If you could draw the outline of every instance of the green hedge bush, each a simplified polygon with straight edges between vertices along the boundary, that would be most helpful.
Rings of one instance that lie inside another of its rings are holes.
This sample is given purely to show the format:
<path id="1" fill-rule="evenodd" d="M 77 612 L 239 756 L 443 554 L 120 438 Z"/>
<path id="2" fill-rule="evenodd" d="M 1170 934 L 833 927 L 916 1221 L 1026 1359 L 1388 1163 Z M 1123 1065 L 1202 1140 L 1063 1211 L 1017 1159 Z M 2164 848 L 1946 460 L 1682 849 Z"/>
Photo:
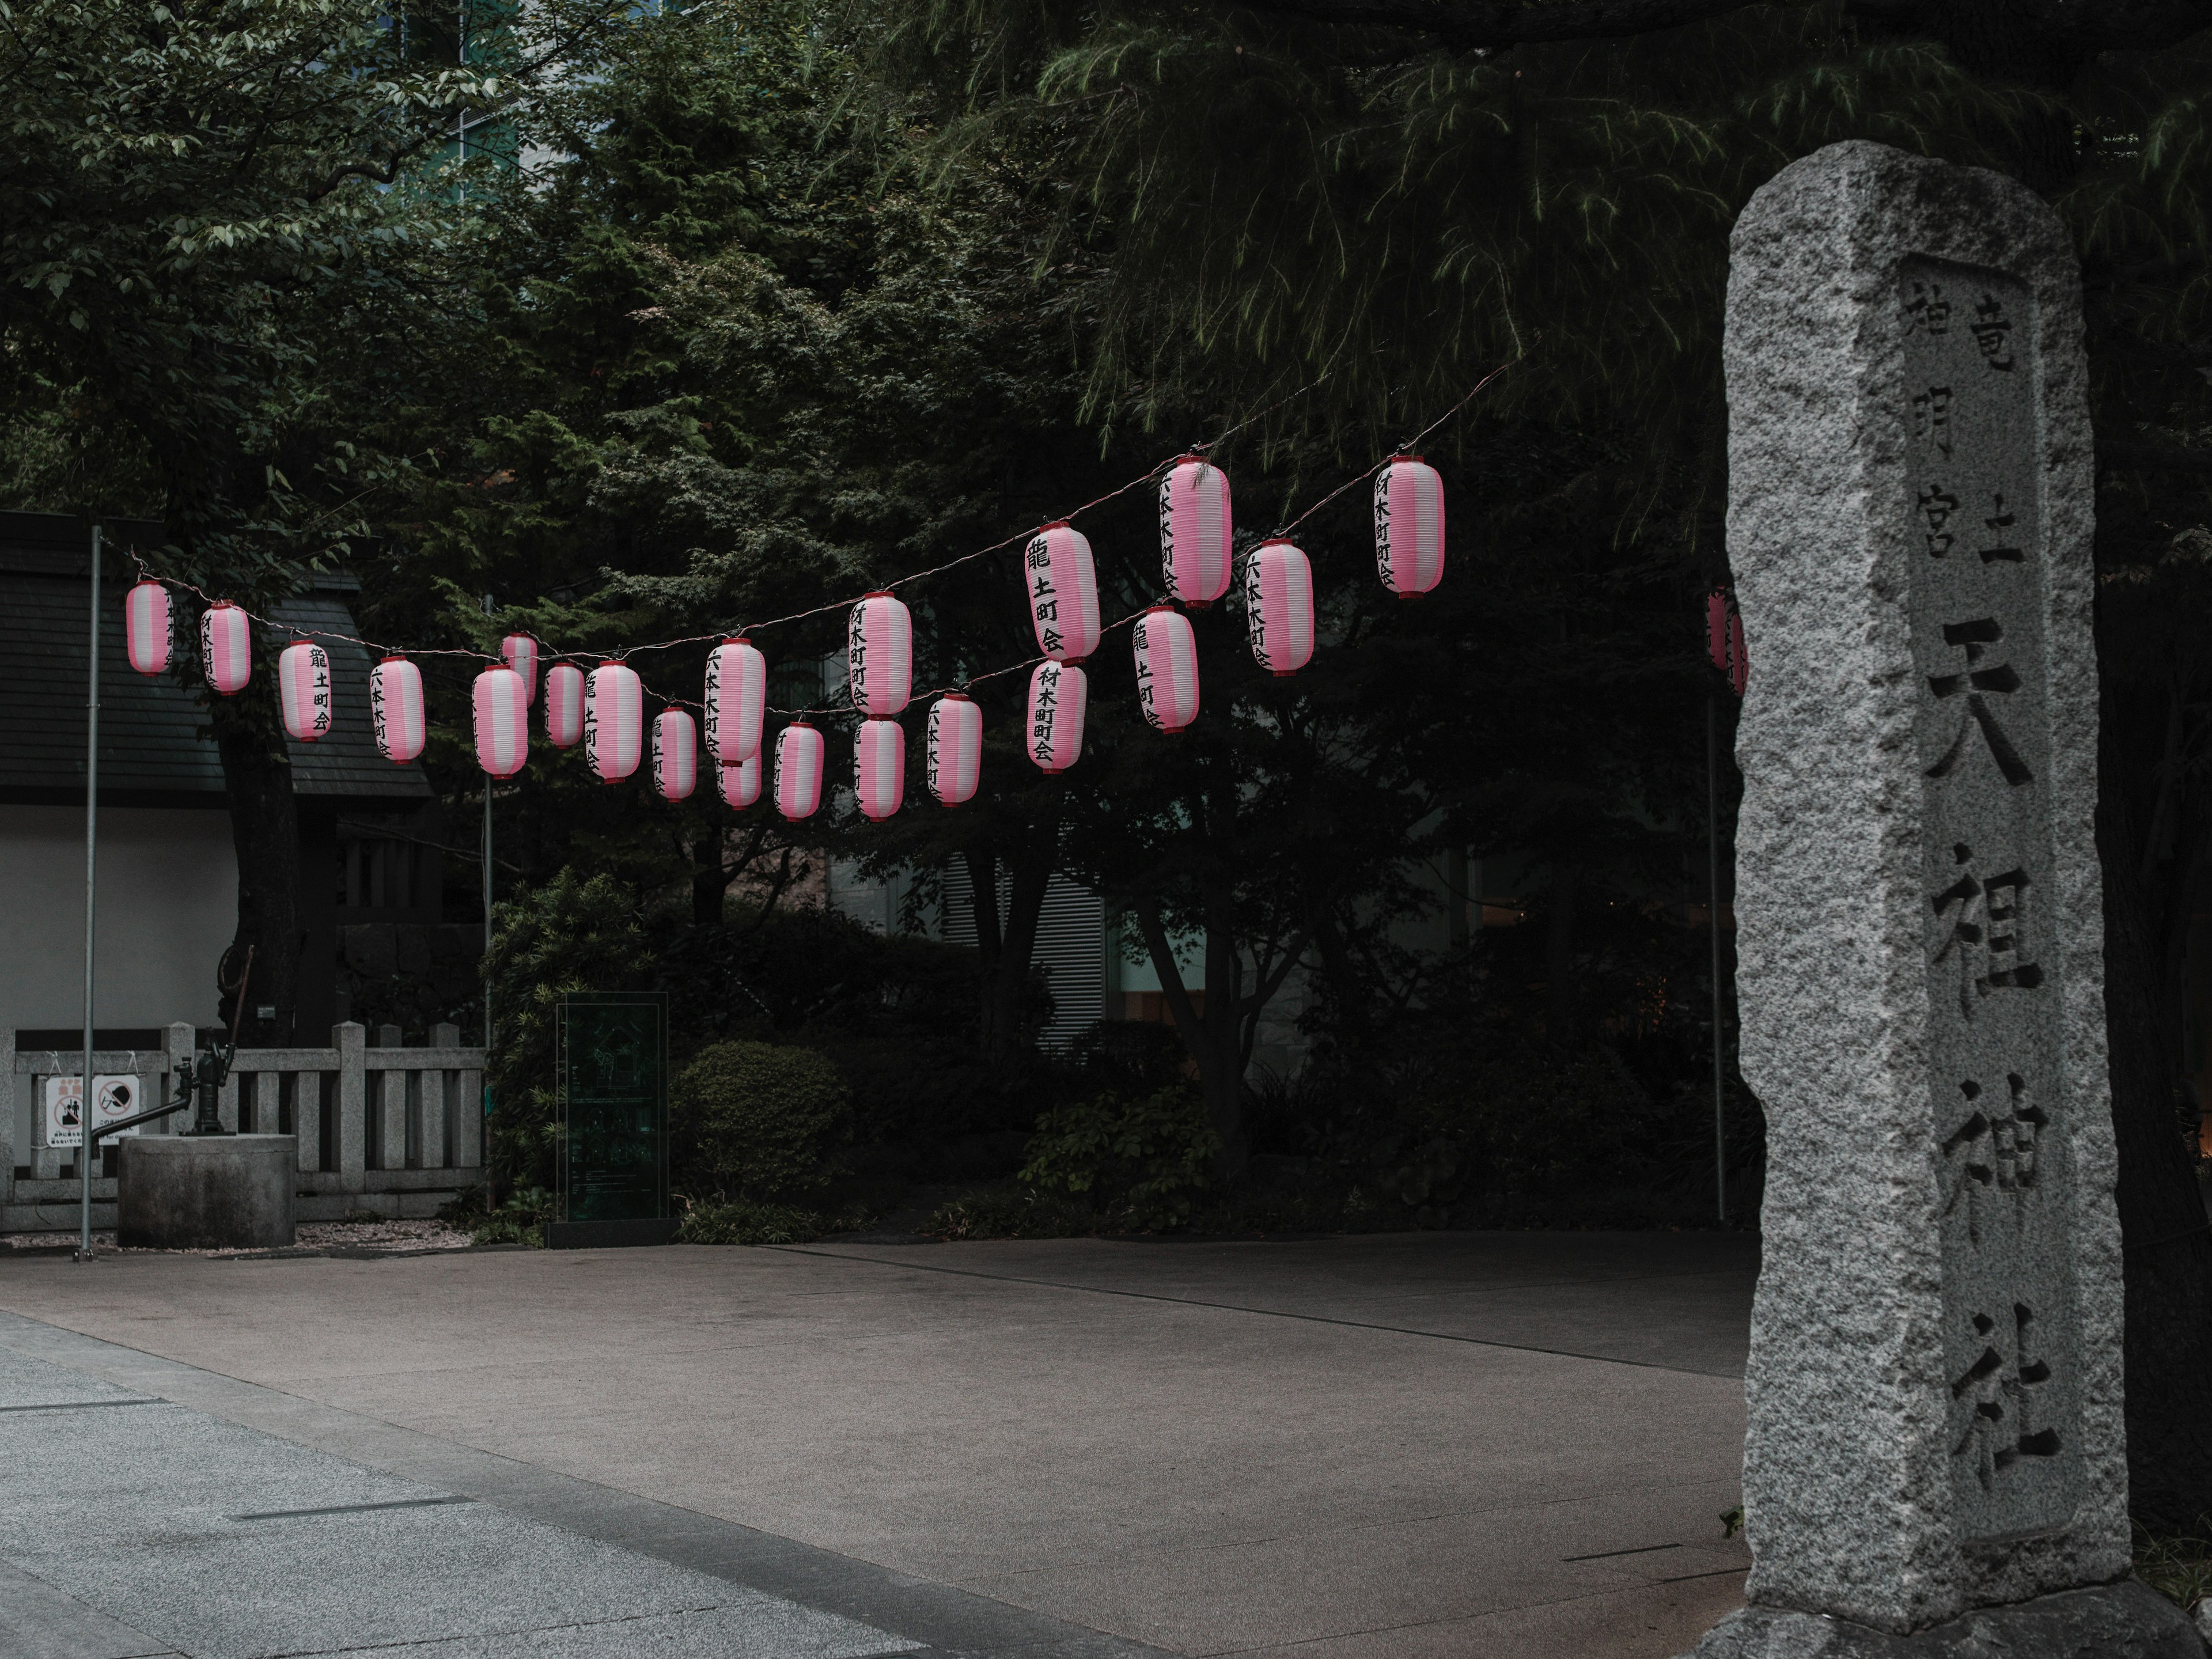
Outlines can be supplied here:
<path id="1" fill-rule="evenodd" d="M 728 1196 L 757 1201 L 800 1200 L 821 1194 L 843 1173 L 854 1127 L 850 1092 L 836 1066 L 824 1055 L 810 1049 L 739 1039 L 704 1048 L 677 1076 L 671 1093 L 673 1125 L 690 1178 Z"/>

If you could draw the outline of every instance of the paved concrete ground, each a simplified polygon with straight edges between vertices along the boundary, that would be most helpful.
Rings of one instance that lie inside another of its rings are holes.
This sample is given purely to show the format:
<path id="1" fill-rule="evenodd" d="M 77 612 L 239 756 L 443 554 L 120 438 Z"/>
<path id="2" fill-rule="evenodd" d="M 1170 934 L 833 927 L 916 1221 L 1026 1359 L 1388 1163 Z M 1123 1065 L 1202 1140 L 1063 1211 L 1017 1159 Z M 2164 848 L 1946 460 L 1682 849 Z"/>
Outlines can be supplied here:
<path id="1" fill-rule="evenodd" d="M 113 1503 L 161 1501 L 160 1448 L 250 1430 L 324 1459 L 294 1486 L 388 1481 L 477 1501 L 339 1518 L 345 1528 L 550 1527 L 591 1556 L 590 1605 L 654 1609 L 667 1571 L 709 1582 L 719 1626 L 708 1644 L 588 1650 L 745 1653 L 749 1617 L 792 1621 L 788 1650 L 1106 1656 L 1151 1651 L 1333 1659 L 1652 1659 L 1678 1651 L 1739 1599 L 1745 1554 L 1716 1520 L 1736 1498 L 1742 1419 L 1741 1375 L 1755 1245 L 1722 1235 L 1422 1235 L 1264 1244 L 1019 1243 L 455 1254 L 387 1260 L 33 1259 L 0 1272 L 0 1352 L 14 1353 L 178 1405 L 0 1414 L 0 1492 L 46 1494 L 0 1531 L 0 1559 L 174 1647 L 188 1632 L 121 1600 L 125 1577 L 72 1577 L 21 1528 L 63 1525 L 70 1470 L 98 1468 Z M 453 1566 L 520 1618 L 539 1600 L 532 1543 L 375 1531 L 428 1577 L 390 1581 L 423 1619 L 381 1640 L 421 1640 L 458 1601 L 437 1575 Z M 245 1553 L 278 1582 L 334 1571 L 289 1522 Z M 22 1424 L 67 1419 L 80 1451 L 17 1454 Z M 541 1624 L 634 1618 L 551 1598 Z M 319 1506 L 235 1496 L 222 1514 Z M 190 1653 L 295 1650 L 216 1644 L 210 1624 Z"/>

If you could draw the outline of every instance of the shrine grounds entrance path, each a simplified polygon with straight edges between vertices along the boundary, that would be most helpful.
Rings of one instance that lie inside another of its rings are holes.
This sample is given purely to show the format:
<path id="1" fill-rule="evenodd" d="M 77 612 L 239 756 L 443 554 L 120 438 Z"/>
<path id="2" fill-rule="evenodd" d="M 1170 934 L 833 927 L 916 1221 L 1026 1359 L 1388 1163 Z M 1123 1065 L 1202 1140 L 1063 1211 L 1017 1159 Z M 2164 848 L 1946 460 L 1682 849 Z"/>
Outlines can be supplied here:
<path id="1" fill-rule="evenodd" d="M 1293 1659 L 1663 1659 L 1739 1602 L 1747 1555 L 1717 1518 L 1738 1500 L 1744 1356 L 1757 1241 L 1723 1234 L 1470 1233 L 1261 1243 L 1051 1242 L 447 1253 L 380 1259 L 121 1255 L 84 1267 L 57 1256 L 0 1261 L 0 1646 L 27 1659 L 306 1653 L 366 1646 L 441 1659 L 647 1654 L 845 1659 L 895 1652 L 1084 1659 L 1160 1652 Z M 9 1611 L 50 1634 L 27 1646 Z"/>

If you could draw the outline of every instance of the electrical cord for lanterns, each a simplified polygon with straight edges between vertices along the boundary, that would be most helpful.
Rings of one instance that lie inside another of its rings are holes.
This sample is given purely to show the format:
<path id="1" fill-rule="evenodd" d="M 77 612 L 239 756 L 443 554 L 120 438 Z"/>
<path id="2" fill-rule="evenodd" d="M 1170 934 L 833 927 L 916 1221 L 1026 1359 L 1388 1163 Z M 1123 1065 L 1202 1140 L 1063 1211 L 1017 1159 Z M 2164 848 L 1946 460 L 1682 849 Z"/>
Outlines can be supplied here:
<path id="1" fill-rule="evenodd" d="M 402 647 L 324 629 L 304 629 L 216 599 L 187 580 L 154 572 L 134 544 L 128 550 L 143 580 L 191 593 L 210 608 L 228 604 L 266 629 L 288 630 L 304 637 L 348 643 L 382 657 L 457 657 L 493 666 L 503 665 L 503 656 L 469 647 Z M 604 651 L 540 651 L 543 665 L 626 662 L 633 655 L 722 641 L 851 609 L 859 600 L 847 598 L 739 626 Z M 1321 376 L 1201 442 L 1188 444 L 1145 472 L 1050 520 L 1062 523 L 1159 479 L 1185 456 L 1205 456 L 1237 434 L 1323 384 L 1329 376 L 1326 369 Z M 1444 413 L 1373 465 L 1336 486 L 1267 538 L 1281 538 L 1346 491 L 1372 477 L 1451 420 L 1499 376 L 1523 359 L 1516 356 L 1488 373 Z M 949 571 L 1028 541 L 1038 532 L 1030 528 L 939 564 L 872 586 L 868 592 L 885 592 Z M 966 677 L 956 684 L 915 693 L 909 701 L 930 698 L 1030 670 L 1052 658 L 1041 654 L 1006 666 Z M 803 719 L 810 715 L 840 716 L 862 712 L 848 700 L 843 704 L 796 708 L 769 708 L 767 713 Z M 1152 607 L 1146 605 L 1101 627 L 1101 637 L 1132 624 Z M 652 691 L 640 685 L 662 703 L 705 711 L 702 701 Z"/>

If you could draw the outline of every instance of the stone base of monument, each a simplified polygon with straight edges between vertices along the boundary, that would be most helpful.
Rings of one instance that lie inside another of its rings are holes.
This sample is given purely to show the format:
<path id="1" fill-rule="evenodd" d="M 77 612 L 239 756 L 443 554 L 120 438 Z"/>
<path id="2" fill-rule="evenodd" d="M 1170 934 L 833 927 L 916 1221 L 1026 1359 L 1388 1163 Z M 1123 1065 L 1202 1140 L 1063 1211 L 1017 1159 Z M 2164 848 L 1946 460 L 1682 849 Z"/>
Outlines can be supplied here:
<path id="1" fill-rule="evenodd" d="M 1753 1607 L 1741 1610 L 1718 1623 L 1684 1659 L 2203 1659 L 2207 1645 L 2192 1620 L 2167 1599 L 2138 1582 L 2129 1582 L 2034 1598 L 2026 1602 L 1979 1610 L 1909 1635 L 1896 1635 L 1829 1616 Z"/>
<path id="2" fill-rule="evenodd" d="M 295 1242 L 295 1200 L 298 1152 L 295 1135 L 240 1135 L 214 1136 L 166 1135 L 120 1137 L 118 1176 L 118 1243 L 125 1247 L 168 1249 L 288 1247 Z"/>

